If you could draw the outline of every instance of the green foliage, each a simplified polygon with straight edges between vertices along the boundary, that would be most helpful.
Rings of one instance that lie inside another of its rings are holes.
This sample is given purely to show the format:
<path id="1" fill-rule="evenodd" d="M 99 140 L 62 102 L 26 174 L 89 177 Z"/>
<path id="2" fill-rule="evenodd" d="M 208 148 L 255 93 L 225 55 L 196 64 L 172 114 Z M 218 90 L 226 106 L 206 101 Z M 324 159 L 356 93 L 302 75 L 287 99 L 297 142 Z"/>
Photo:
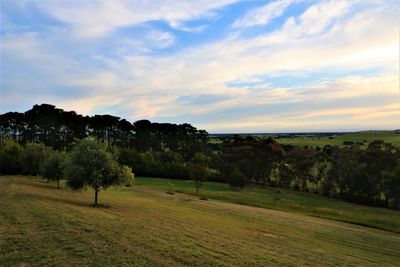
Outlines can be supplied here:
<path id="1" fill-rule="evenodd" d="M 208 141 L 208 132 L 199 130 L 187 123 L 181 124 L 159 123 L 143 120 L 132 123 L 111 115 L 80 116 L 73 111 L 67 112 L 50 104 L 34 105 L 31 110 L 23 113 L 11 112 L 0 114 L 0 129 L 2 140 L 0 151 L 0 174 L 20 173 L 36 175 L 40 173 L 50 179 L 59 179 L 62 167 L 58 159 L 51 155 L 49 147 L 67 152 L 78 142 L 87 136 L 94 136 L 108 145 L 102 145 L 106 152 L 110 154 L 111 162 L 118 160 L 120 164 L 128 166 L 138 175 L 182 179 L 191 179 L 195 181 L 197 192 L 205 180 L 232 182 L 229 177 L 236 168 L 248 180 L 262 184 L 312 192 L 364 204 L 398 208 L 397 174 L 398 158 L 400 158 L 400 137 L 398 133 L 389 131 L 375 132 L 363 132 L 320 137 L 316 136 L 295 136 L 288 138 L 279 138 L 281 145 L 272 137 L 237 136 L 216 138 Z M 121 179 L 130 179 L 128 169 L 122 169 L 114 163 L 104 166 L 97 165 L 91 166 L 95 177 L 107 175 L 104 188 L 114 183 L 116 172 Z M 85 166 L 74 165 L 74 167 L 67 166 L 70 176 L 79 177 L 86 175 Z M 70 179 L 69 183 L 76 189 L 89 186 L 83 179 Z M 98 183 L 89 183 L 96 188 L 100 188 Z M 103 168 L 113 170 L 108 173 Z M 14 141 L 2 142 L 9 139 Z M 22 148 L 18 144 L 27 146 Z"/>
<path id="2" fill-rule="evenodd" d="M 120 182 L 122 184 L 124 184 L 129 187 L 133 184 L 135 180 L 135 176 L 133 172 L 132 173 L 132 168 L 126 165 L 122 165 L 121 167 Z"/>
<path id="3" fill-rule="evenodd" d="M 308 191 L 308 187 L 307 183 L 312 177 L 311 171 L 315 163 L 315 151 L 312 149 L 308 149 L 304 148 L 302 149 L 296 149 L 290 152 L 289 156 L 289 163 L 292 167 L 295 175 L 295 186 L 301 188 L 302 191 Z"/>
<path id="4" fill-rule="evenodd" d="M 67 179 L 67 184 L 75 190 L 90 187 L 94 188 L 95 194 L 95 201 L 94 205 L 97 205 L 97 197 L 101 187 L 105 189 L 114 184 L 118 184 L 120 182 L 121 170 L 112 153 L 108 152 L 105 144 L 90 138 L 86 138 L 76 145 L 72 151 L 68 162 L 66 166 L 64 174 Z"/>
<path id="5" fill-rule="evenodd" d="M 279 187 L 288 188 L 289 188 L 291 183 L 295 176 L 292 166 L 284 162 L 285 163 L 281 163 L 278 168 L 278 179 L 277 184 Z"/>
<path id="6" fill-rule="evenodd" d="M 246 178 L 242 172 L 237 168 L 234 168 L 230 173 L 228 177 L 228 180 L 231 187 L 235 187 L 242 188 L 245 186 L 245 182 Z"/>
<path id="7" fill-rule="evenodd" d="M 207 179 L 208 175 L 208 164 L 210 160 L 210 158 L 204 154 L 200 153 L 196 153 L 189 164 L 187 165 L 189 169 L 189 173 L 190 177 L 194 182 L 196 190 L 196 193 L 198 193 L 200 188 Z"/>
<path id="8" fill-rule="evenodd" d="M 144 152 L 140 152 L 134 149 L 130 148 L 121 148 L 119 154 L 119 163 L 131 167 L 136 175 L 161 177 L 179 179 L 190 179 L 190 172 L 189 168 L 182 158 L 180 154 L 172 151 L 150 152 L 151 151 Z"/>
<path id="9" fill-rule="evenodd" d="M 16 174 L 20 172 L 21 171 L 20 160 L 21 154 L 23 150 L 23 148 L 17 143 L 11 139 L 5 142 L 5 144 L 0 147 L 0 173 L 3 174 Z"/>
<path id="10" fill-rule="evenodd" d="M 272 137 L 262 138 L 256 138 L 249 136 L 245 138 L 239 136 L 235 136 L 224 141 L 222 149 L 223 159 L 223 163 L 219 167 L 222 173 L 229 176 L 229 172 L 226 172 L 226 167 L 232 165 L 236 166 L 249 180 L 253 180 L 260 183 L 270 183 L 270 177 L 271 173 L 283 156 L 284 152 L 280 146 Z"/>
<path id="11" fill-rule="evenodd" d="M 383 188 L 388 203 L 390 207 L 397 209 L 400 209 L 400 160 L 397 160 L 397 165 L 392 171 L 388 173 L 384 173 L 384 177 Z"/>
<path id="12" fill-rule="evenodd" d="M 52 151 L 48 156 L 43 162 L 41 165 L 41 176 L 49 180 L 57 181 L 57 188 L 61 188 L 59 182 L 63 175 L 65 164 L 65 153 L 56 151 Z"/>
<path id="13" fill-rule="evenodd" d="M 207 171 L 206 167 L 200 164 L 194 163 L 189 163 L 188 166 L 190 178 L 193 180 L 195 185 L 196 191 L 198 193 L 200 188 L 207 179 Z"/>
<path id="14" fill-rule="evenodd" d="M 21 154 L 20 159 L 21 167 L 24 174 L 36 175 L 40 174 L 41 170 L 41 165 L 44 161 L 50 154 L 52 149 L 48 147 L 43 144 L 39 143 L 30 143 L 25 146 L 25 148 Z"/>

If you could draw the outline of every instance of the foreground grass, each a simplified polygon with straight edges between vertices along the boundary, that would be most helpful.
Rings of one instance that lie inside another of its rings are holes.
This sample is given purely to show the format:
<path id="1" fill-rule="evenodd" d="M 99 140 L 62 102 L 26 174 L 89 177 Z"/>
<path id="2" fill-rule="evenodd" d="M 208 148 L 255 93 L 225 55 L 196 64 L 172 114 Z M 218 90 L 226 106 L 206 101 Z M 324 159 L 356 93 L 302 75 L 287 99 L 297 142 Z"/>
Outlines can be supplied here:
<path id="1" fill-rule="evenodd" d="M 13 176 L 2 176 L 0 180 L 0 266 L 36 265 L 71 266 L 79 265 L 102 266 L 136 265 L 141 266 L 172 266 L 193 265 L 197 266 L 312 265 L 324 266 L 343 265 L 374 266 L 380 265 L 395 266 L 400 260 L 400 235 L 396 233 L 288 212 L 253 207 L 211 200 L 207 201 L 200 200 L 196 197 L 178 193 L 171 195 L 157 187 L 149 184 L 145 185 L 144 179 L 138 179 L 141 185 L 130 188 L 114 188 L 100 193 L 100 201 L 105 207 L 94 208 L 89 205 L 93 199 L 93 192 L 74 192 L 67 189 L 58 190 L 52 185 L 31 177 Z"/>
<path id="2" fill-rule="evenodd" d="M 215 199 L 233 203 L 284 211 L 294 212 L 312 216 L 336 220 L 400 233 L 400 211 L 354 204 L 309 193 L 299 192 L 277 188 L 255 186 L 247 186 L 241 190 L 232 190 L 227 184 L 206 182 L 200 190 L 200 196 L 207 198 Z M 155 178 L 144 178 L 140 177 L 136 179 L 136 184 L 173 192 L 175 191 L 193 195 L 195 195 L 195 189 L 192 181 L 188 180 L 178 180 Z"/>

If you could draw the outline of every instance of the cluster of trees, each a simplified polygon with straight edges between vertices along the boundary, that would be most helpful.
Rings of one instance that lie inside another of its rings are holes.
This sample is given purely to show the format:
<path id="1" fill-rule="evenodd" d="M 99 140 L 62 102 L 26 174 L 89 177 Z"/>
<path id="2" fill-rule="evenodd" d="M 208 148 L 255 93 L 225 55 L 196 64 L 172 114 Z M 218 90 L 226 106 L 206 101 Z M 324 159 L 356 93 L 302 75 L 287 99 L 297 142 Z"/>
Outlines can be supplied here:
<path id="1" fill-rule="evenodd" d="M 235 136 L 225 139 L 221 145 L 207 146 L 208 134 L 205 130 L 198 130 L 189 124 L 152 123 L 146 120 L 137 121 L 132 124 L 124 119 L 109 115 L 81 116 L 72 111 L 67 112 L 48 104 L 36 105 L 30 110 L 24 113 L 11 112 L 0 115 L 0 174 L 19 174 L 40 175 L 47 179 L 59 181 L 62 177 L 67 178 L 68 184 L 74 189 L 91 186 L 94 190 L 96 198 L 101 187 L 106 188 L 112 184 L 133 180 L 132 168 L 137 175 L 181 179 L 193 179 L 197 192 L 205 180 L 227 182 L 233 187 L 243 188 L 247 183 L 255 183 L 311 192 L 352 202 L 396 208 L 400 208 L 400 148 L 380 141 L 374 141 L 365 148 L 358 144 L 351 144 L 341 147 L 326 146 L 321 148 L 282 146 L 272 137 L 263 138 Z"/>
<path id="2" fill-rule="evenodd" d="M 36 175 L 45 179 L 49 182 L 51 180 L 57 182 L 57 188 L 60 189 L 60 180 L 64 177 L 67 181 L 67 185 L 76 190 L 92 187 L 95 193 L 94 205 L 98 205 L 98 194 L 101 188 L 105 189 L 114 184 L 122 184 L 130 186 L 134 179 L 134 175 L 130 167 L 118 164 L 118 155 L 102 142 L 92 138 L 86 138 L 81 141 L 69 152 L 53 150 L 52 148 L 40 143 L 29 143 L 24 147 L 12 140 L 9 140 L 0 147 L 0 173 L 5 174 L 17 174 Z"/>
<path id="3" fill-rule="evenodd" d="M 262 138 L 235 136 L 224 141 L 221 151 L 214 157 L 211 163 L 221 176 L 235 186 L 244 186 L 245 182 L 253 182 L 319 194 L 361 204 L 400 208 L 400 148 L 381 141 L 373 141 L 365 148 L 356 144 L 341 147 L 328 145 L 323 148 L 299 147 L 287 145 L 281 147 L 272 137 Z"/>
<path id="4" fill-rule="evenodd" d="M 15 112 L 10 112 L 0 115 L 0 144 L 4 144 L 5 140 L 12 139 L 19 143 L 24 145 L 30 143 L 41 143 L 54 149 L 59 150 L 70 150 L 78 141 L 90 136 L 95 137 L 111 146 L 122 147 L 132 147 L 141 152 L 150 151 L 162 151 L 169 150 L 180 154 L 184 159 L 189 160 L 198 152 L 204 152 L 207 144 L 208 134 L 205 130 L 199 130 L 189 124 L 153 123 L 147 120 L 140 120 L 133 123 L 115 116 L 107 115 L 81 116 L 74 111 L 65 111 L 48 104 L 34 105 L 33 108 L 23 113 Z"/>

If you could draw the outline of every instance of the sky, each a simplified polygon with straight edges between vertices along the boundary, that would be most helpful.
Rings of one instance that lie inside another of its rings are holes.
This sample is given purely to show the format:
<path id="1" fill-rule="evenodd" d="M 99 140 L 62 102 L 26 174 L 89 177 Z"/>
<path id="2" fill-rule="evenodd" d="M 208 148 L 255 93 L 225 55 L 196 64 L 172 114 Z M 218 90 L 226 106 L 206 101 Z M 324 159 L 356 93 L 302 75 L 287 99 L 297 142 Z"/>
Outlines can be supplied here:
<path id="1" fill-rule="evenodd" d="M 74 110 L 84 115 L 112 114 L 133 122 L 141 118 L 157 122 L 188 123 L 212 133 L 350 131 L 400 128 L 399 52 L 400 30 L 399 24 L 400 2 L 393 0 L 287 0 L 265 1 L 210 0 L 94 1 L 14 1 L 0 0 L 1 19 L 0 29 L 1 89 L 0 112 L 26 111 L 35 104 L 48 103 L 67 110 Z"/>

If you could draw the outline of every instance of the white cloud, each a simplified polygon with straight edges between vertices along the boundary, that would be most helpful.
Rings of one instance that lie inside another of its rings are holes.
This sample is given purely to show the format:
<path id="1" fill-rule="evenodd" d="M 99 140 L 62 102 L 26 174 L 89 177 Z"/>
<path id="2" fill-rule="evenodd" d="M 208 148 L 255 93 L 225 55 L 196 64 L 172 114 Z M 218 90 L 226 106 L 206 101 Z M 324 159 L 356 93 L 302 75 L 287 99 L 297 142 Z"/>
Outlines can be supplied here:
<path id="1" fill-rule="evenodd" d="M 149 21 L 160 20 L 167 22 L 171 26 L 178 29 L 182 26 L 184 31 L 189 28 L 181 25 L 182 23 L 189 20 L 213 16 L 215 10 L 232 3 L 238 0 L 223 0 L 215 1 L 209 0 L 189 1 L 175 1 L 157 0 L 151 1 L 133 0 L 129 1 L 117 0 L 112 1 L 85 1 L 77 5 L 76 2 L 67 2 L 39 3 L 40 7 L 51 16 L 71 26 L 76 36 L 88 38 L 93 37 L 101 37 L 119 28 L 138 25 Z"/>
<path id="2" fill-rule="evenodd" d="M 174 36 L 170 33 L 169 32 L 165 32 L 154 30 L 149 31 L 146 36 L 151 43 L 155 46 L 159 48 L 164 48 L 169 47 L 174 44 L 175 40 Z"/>
<path id="3" fill-rule="evenodd" d="M 269 22 L 283 14 L 287 7 L 295 2 L 294 0 L 276 0 L 269 3 L 263 6 L 252 9 L 246 13 L 243 17 L 238 18 L 233 24 L 233 27 L 237 28 L 263 25 L 267 25 Z"/>
<path id="4" fill-rule="evenodd" d="M 332 1 L 323 2 L 313 5 L 309 8 L 300 16 L 299 21 L 300 21 L 299 26 L 302 30 L 302 32 L 308 35 L 320 33 L 328 27 L 333 22 L 335 18 L 343 17 L 350 7 L 351 2 L 347 1 Z"/>
<path id="5" fill-rule="evenodd" d="M 71 36 L 65 31 L 56 38 L 35 33 L 18 36 L 2 37 L 1 47 L 9 84 L 11 71 L 15 78 L 21 84 L 13 84 L 14 88 L 28 88 L 31 82 L 38 91 L 30 92 L 35 102 L 49 101 L 63 107 L 90 114 L 98 106 L 117 105 L 130 120 L 145 118 L 153 119 L 200 118 L 203 123 L 191 122 L 208 130 L 233 131 L 237 129 L 260 131 L 307 129 L 323 130 L 344 127 L 381 126 L 388 129 L 398 122 L 392 118 L 397 114 L 394 109 L 367 108 L 377 99 L 387 98 L 386 104 L 391 105 L 398 100 L 398 20 L 399 6 L 383 2 L 358 6 L 358 2 L 338 1 L 323 1 L 311 6 L 299 17 L 289 18 L 280 29 L 248 39 L 242 39 L 237 35 L 227 33 L 226 38 L 169 54 L 157 55 L 147 52 L 151 49 L 160 49 L 168 47 L 179 41 L 170 33 L 149 28 L 143 36 L 129 36 L 116 40 L 106 52 L 118 53 L 118 59 L 100 51 L 91 51 L 91 45 L 97 45 L 101 42 L 95 38 L 73 39 L 70 51 L 63 46 Z M 102 37 L 118 28 L 133 25 L 154 19 L 163 19 L 175 27 L 183 27 L 185 20 L 213 15 L 216 9 L 230 2 L 201 1 L 185 2 L 141 2 L 136 6 L 133 2 L 110 1 L 97 4 L 89 2 L 80 7 L 67 7 L 72 3 L 46 7 L 47 12 L 68 24 L 76 35 L 83 37 Z M 273 86 L 271 82 L 258 78 L 264 75 L 270 77 L 285 76 L 289 77 L 308 76 L 323 72 L 328 79 L 315 82 L 295 83 L 291 86 Z M 197 96 L 205 95 L 220 96 L 219 100 L 211 103 L 185 103 L 178 100 L 185 95 Z M 300 105 L 298 113 L 267 114 L 269 105 Z M 64 85 L 82 89 L 80 93 L 65 99 L 49 93 Z M 216 114 L 236 108 L 243 109 L 242 117 L 229 122 L 219 120 Z M 355 103 L 361 99 L 369 99 L 352 111 L 349 103 L 339 106 L 340 101 L 351 100 Z M 17 103 L 19 90 L 13 95 L 2 96 L 2 103 Z M 310 103 L 310 99 L 318 103 L 336 103 L 339 112 L 332 112 L 336 107 L 322 108 Z M 231 88 L 227 84 L 233 81 L 259 85 Z M 153 4 L 159 4 L 159 9 L 149 8 Z M 376 70 L 368 74 L 361 73 L 369 69 Z M 305 103 L 309 103 L 310 110 L 304 108 Z M 33 74 L 27 71 L 27 67 L 34 70 Z M 357 71 L 362 74 L 345 74 Z"/>

